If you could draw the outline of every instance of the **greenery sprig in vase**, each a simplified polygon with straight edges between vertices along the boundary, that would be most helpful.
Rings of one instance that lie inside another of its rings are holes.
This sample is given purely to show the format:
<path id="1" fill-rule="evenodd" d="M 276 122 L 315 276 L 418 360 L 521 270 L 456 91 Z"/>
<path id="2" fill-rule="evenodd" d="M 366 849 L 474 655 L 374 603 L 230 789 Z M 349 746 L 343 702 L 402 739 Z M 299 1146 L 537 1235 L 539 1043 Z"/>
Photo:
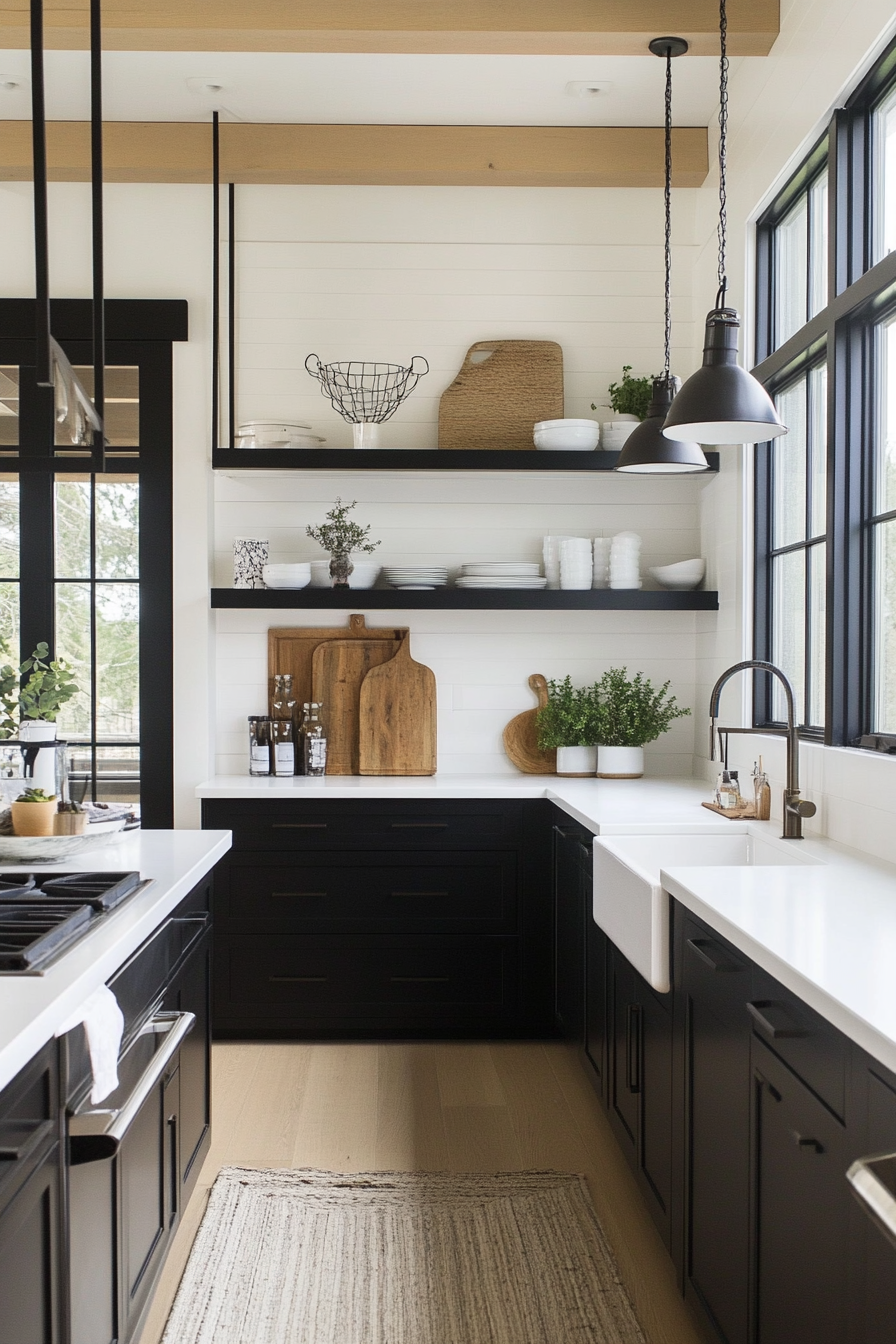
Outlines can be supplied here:
<path id="1" fill-rule="evenodd" d="M 349 579 L 354 567 L 350 557 L 353 552 L 371 554 L 382 543 L 369 540 L 370 526 L 362 527 L 348 518 L 349 512 L 356 507 L 357 501 L 345 505 L 338 496 L 334 506 L 329 512 L 323 524 L 316 528 L 306 527 L 306 534 L 330 554 L 330 576 L 334 588 L 349 588 Z"/>
<path id="2" fill-rule="evenodd" d="M 63 706 L 79 693 L 79 688 L 69 667 L 63 660 L 50 660 L 48 643 L 41 641 L 31 655 L 16 669 L 9 663 L 0 667 L 0 740 L 18 736 L 20 723 L 26 720 L 55 723 Z"/>

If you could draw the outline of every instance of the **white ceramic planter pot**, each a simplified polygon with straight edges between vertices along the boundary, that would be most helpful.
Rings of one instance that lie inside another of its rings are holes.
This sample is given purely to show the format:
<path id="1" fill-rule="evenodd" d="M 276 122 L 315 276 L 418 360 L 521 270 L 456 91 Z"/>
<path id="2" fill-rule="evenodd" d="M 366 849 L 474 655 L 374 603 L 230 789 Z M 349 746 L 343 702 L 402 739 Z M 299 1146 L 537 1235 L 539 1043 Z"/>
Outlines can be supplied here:
<path id="1" fill-rule="evenodd" d="M 642 747 L 601 746 L 597 748 L 598 757 L 597 772 L 599 778 L 640 778 L 644 772 L 644 759 Z"/>
<path id="2" fill-rule="evenodd" d="M 590 777 L 595 775 L 597 748 L 592 746 L 574 746 L 557 748 L 557 776 L 576 777 Z"/>
<path id="3" fill-rule="evenodd" d="M 56 747 L 41 747 L 34 754 L 34 760 L 30 764 L 30 771 L 26 776 L 27 786 L 41 789 L 50 796 L 56 792 Z M 24 743 L 33 742 L 55 742 L 57 737 L 57 723 L 48 721 L 36 720 L 26 720 L 19 725 L 19 740 Z"/>

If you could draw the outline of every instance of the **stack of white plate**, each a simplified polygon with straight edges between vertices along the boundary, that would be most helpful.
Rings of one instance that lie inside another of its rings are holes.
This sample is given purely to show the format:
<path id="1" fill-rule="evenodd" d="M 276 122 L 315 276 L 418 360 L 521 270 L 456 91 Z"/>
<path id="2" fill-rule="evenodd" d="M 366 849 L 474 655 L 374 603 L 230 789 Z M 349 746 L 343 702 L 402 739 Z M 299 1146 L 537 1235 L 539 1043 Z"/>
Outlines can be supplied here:
<path id="1" fill-rule="evenodd" d="M 544 589 L 548 581 L 541 574 L 541 567 L 537 562 L 469 562 L 464 564 L 457 582 L 457 587 L 472 589 L 480 588 L 533 589 Z"/>
<path id="2" fill-rule="evenodd" d="M 448 571 L 446 567 L 433 565 L 425 566 L 416 566 L 407 565 L 399 566 L 385 567 L 385 577 L 391 587 L 414 590 L 433 589 L 447 585 Z"/>
<path id="3" fill-rule="evenodd" d="M 282 448 L 317 448 L 327 440 L 312 433 L 312 426 L 303 422 L 275 421 L 251 421 L 239 426 L 235 438 L 235 446 L 239 448 L 261 449 Z"/>

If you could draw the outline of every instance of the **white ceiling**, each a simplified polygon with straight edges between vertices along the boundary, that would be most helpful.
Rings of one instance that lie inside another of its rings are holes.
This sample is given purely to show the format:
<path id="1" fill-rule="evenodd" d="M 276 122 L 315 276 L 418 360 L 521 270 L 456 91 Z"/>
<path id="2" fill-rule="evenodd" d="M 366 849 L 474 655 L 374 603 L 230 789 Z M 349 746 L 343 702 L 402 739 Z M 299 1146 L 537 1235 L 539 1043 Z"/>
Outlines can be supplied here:
<path id="1" fill-rule="evenodd" d="M 664 63 L 656 57 L 619 57 L 282 53 L 110 52 L 104 53 L 104 115 L 109 120 L 207 121 L 216 105 L 225 119 L 254 122 L 512 125 L 662 125 Z M 86 121 L 89 115 L 89 73 L 87 52 L 49 51 L 44 58 L 48 117 Z M 673 116 L 677 125 L 708 125 L 717 108 L 718 64 L 714 58 L 685 56 L 674 63 Z M 0 50 L 0 83 L 15 81 L 17 88 L 0 88 L 0 119 L 30 118 L 29 53 Z M 606 81 L 611 87 L 595 96 L 572 96 L 565 91 L 569 81 Z M 219 95 L 191 88 L 187 80 L 206 79 L 222 85 Z M 743 61 L 732 60 L 732 74 Z"/>

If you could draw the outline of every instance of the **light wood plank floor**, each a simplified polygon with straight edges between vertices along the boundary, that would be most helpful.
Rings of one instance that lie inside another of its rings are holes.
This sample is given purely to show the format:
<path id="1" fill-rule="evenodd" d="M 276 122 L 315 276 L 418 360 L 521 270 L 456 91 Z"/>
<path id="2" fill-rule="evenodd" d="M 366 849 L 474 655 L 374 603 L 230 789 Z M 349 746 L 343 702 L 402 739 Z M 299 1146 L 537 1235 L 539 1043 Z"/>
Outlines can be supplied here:
<path id="1" fill-rule="evenodd" d="M 697 1335 L 675 1286 L 672 1267 L 582 1068 L 567 1045 L 541 1042 L 459 1043 L 362 1044 L 224 1043 L 213 1046 L 213 1145 L 170 1254 L 140 1344 L 157 1344 L 215 1175 L 222 1166 L 313 1167 L 347 1172 L 363 1170 L 502 1170 L 550 1168 L 583 1172 L 649 1344 L 699 1344 Z"/>

